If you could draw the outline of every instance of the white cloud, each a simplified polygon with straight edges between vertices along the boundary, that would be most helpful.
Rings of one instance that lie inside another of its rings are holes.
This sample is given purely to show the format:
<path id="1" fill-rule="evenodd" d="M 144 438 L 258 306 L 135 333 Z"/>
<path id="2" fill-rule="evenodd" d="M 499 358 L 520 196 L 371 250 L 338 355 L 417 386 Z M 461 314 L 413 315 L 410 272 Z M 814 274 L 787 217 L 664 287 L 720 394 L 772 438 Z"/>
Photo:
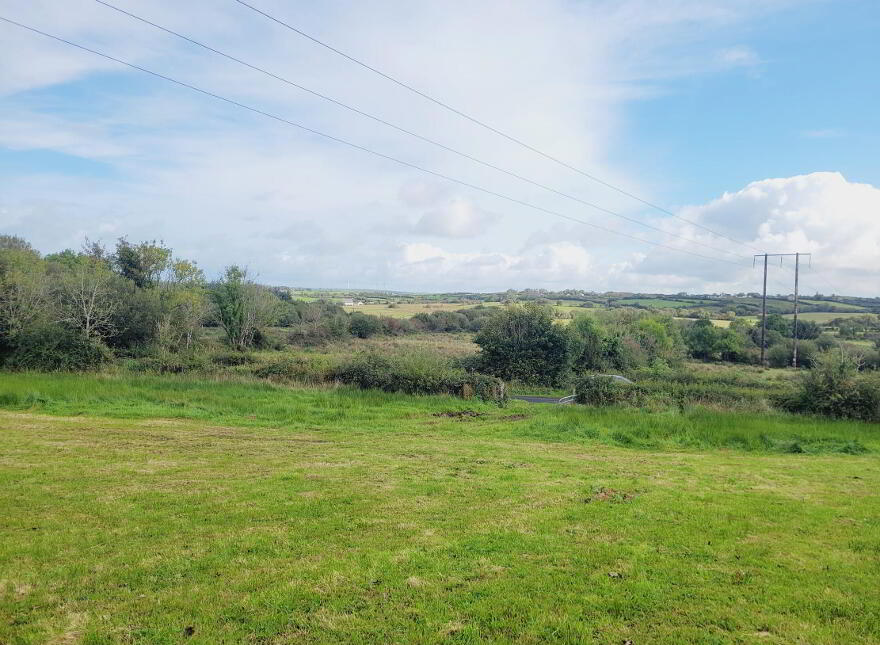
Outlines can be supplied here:
<path id="1" fill-rule="evenodd" d="M 161 238 L 214 273 L 230 262 L 249 263 L 266 281 L 288 284 L 382 286 L 424 290 L 549 285 L 558 287 L 710 290 L 749 277 L 719 265 L 640 245 L 586 227 L 552 223 L 552 218 L 438 180 L 159 82 L 0 24 L 0 145 L 17 150 L 51 150 L 108 165 L 107 174 L 67 175 L 60 169 L 23 171 L 0 178 L 0 228 L 26 236 L 47 252 L 78 245 L 84 235 L 144 239 Z M 571 3 L 566 0 L 489 0 L 479 3 L 356 2 L 335 0 L 306 9 L 281 0 L 267 0 L 260 6 L 495 125 L 637 194 L 652 196 L 607 158 L 620 134 L 625 105 L 669 78 L 760 64 L 758 54 L 742 44 L 720 51 L 712 35 L 791 3 L 787 0 L 683 0 L 662 4 L 646 0 Z M 555 187 L 615 209 L 634 209 L 631 202 L 564 172 L 532 154 L 387 83 L 231 3 L 180 3 L 173 0 L 116 0 L 123 7 L 432 138 Z M 89 1 L 9 0 L 3 13 L 85 44 L 426 167 L 563 212 L 581 212 L 570 203 L 357 117 L 298 91 L 191 48 Z M 685 214 L 758 244 L 795 244 L 816 249 L 816 266 L 837 231 L 808 224 L 811 203 L 828 217 L 839 215 L 837 199 L 851 199 L 854 214 L 873 193 L 829 184 L 801 196 L 793 187 L 753 186 Z M 669 218 L 653 218 L 652 223 L 725 249 L 733 245 Z M 772 214 L 773 198 L 802 203 L 793 219 Z M 844 236 L 865 261 L 873 259 L 869 240 Z M 649 239 L 659 237 L 615 221 L 613 226 Z M 440 247 L 424 243 L 424 234 L 444 238 Z"/>
<path id="2" fill-rule="evenodd" d="M 413 228 L 414 232 L 427 235 L 452 238 L 467 238 L 476 237 L 486 232 L 490 225 L 498 219 L 498 215 L 484 211 L 476 206 L 472 201 L 456 197 L 440 208 L 432 210 L 423 214 Z"/>
<path id="3" fill-rule="evenodd" d="M 768 252 L 799 252 L 812 253 L 813 270 L 805 273 L 805 289 L 823 292 L 876 295 L 880 265 L 880 189 L 868 184 L 849 182 L 838 172 L 818 172 L 789 178 L 767 179 L 751 183 L 740 191 L 728 193 L 705 205 L 684 209 L 682 215 Z M 784 282 L 790 282 L 789 275 L 783 272 Z"/>

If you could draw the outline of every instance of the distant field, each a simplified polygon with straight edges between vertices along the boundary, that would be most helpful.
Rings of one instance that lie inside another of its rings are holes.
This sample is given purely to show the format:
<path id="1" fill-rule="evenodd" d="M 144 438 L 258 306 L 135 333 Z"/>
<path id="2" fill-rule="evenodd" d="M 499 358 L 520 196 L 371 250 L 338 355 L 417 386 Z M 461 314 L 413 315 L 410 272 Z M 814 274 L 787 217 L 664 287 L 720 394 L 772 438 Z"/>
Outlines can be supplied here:
<path id="1" fill-rule="evenodd" d="M 837 311 L 841 310 L 846 311 L 871 311 L 864 306 L 818 300 L 800 299 L 800 303 L 816 306 L 820 306 L 832 309 L 833 311 Z"/>
<path id="2" fill-rule="evenodd" d="M 717 327 L 724 328 L 730 327 L 733 321 L 729 320 L 715 319 L 711 319 L 712 324 Z M 695 320 L 695 319 L 683 317 L 675 317 L 675 319 L 680 320 Z"/>
<path id="3" fill-rule="evenodd" d="M 693 300 L 671 300 L 656 298 L 630 298 L 628 299 L 622 299 L 614 301 L 614 304 L 621 305 L 637 305 L 656 308 L 677 308 L 699 306 L 705 306 L 709 307 L 718 306 L 719 303 L 711 301 Z"/>
<path id="4" fill-rule="evenodd" d="M 512 403 L 506 408 L 457 399 L 166 377 L 127 378 L 81 375 L 1 374 L 0 379 L 0 608 L 0 643 L 661 643 L 877 643 L 880 635 L 880 558 L 878 437 L 875 426 L 774 414 L 604 409 Z M 824 451 L 856 440 L 870 452 L 858 455 Z M 816 446 L 819 453 L 790 455 L 792 445 Z"/>
<path id="5" fill-rule="evenodd" d="M 470 303 L 466 304 L 458 303 L 416 303 L 414 304 L 398 304 L 394 307 L 390 307 L 385 304 L 369 304 L 343 307 L 348 312 L 354 312 L 358 311 L 364 313 L 379 316 L 383 316 L 395 318 L 409 318 L 419 313 L 430 313 L 436 311 L 452 311 L 474 307 L 480 303 Z M 488 304 L 498 304 L 496 303 L 485 303 Z"/>
<path id="6" fill-rule="evenodd" d="M 827 323 L 833 319 L 865 315 L 865 312 L 854 313 L 836 312 L 806 312 L 802 313 L 799 313 L 799 319 L 807 321 L 811 321 L 819 323 Z M 793 318 L 793 314 L 785 314 L 784 316 L 788 318 Z"/>

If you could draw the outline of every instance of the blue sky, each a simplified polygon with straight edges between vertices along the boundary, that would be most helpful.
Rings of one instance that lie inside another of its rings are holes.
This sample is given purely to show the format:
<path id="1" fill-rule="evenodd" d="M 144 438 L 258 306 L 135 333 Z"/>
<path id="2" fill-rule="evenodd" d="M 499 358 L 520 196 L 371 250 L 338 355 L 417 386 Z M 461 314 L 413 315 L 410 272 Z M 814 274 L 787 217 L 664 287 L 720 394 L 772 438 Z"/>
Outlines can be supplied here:
<path id="1" fill-rule="evenodd" d="M 735 243 L 608 190 L 403 91 L 230 1 L 116 0 L 117 5 L 424 135 L 565 192 L 663 230 L 662 234 L 554 195 L 418 142 L 183 43 L 90 1 L 9 0 L 3 15 L 377 150 L 586 222 L 580 225 L 439 180 L 296 131 L 0 23 L 0 203 L 0 229 L 27 237 L 43 252 L 79 246 L 85 236 L 101 240 L 161 238 L 212 273 L 233 262 L 247 264 L 263 281 L 289 285 L 383 287 L 417 290 L 484 290 L 523 286 L 648 291 L 751 291 L 758 288 L 749 258 L 755 250 L 814 252 L 816 271 L 806 278 L 808 290 L 875 295 L 880 257 L 880 74 L 880 4 L 864 0 L 587 1 L 493 0 L 482 3 L 330 2 L 317 5 L 265 0 L 259 6 L 565 161 L 744 244 Z M 662 248 L 591 228 L 590 223 L 661 244 Z M 791 288 L 785 272 L 770 280 L 778 292 Z"/>

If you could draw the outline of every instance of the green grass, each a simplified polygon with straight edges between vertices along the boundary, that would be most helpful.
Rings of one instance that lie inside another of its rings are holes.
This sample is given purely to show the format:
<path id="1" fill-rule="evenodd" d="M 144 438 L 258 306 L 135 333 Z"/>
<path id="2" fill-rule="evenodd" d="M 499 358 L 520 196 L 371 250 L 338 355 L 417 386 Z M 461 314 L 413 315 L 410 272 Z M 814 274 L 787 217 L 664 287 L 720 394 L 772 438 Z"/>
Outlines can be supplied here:
<path id="1" fill-rule="evenodd" d="M 802 312 L 798 314 L 800 320 L 811 321 L 822 324 L 826 324 L 832 320 L 840 318 L 844 318 L 858 316 L 865 316 L 867 312 L 852 312 L 848 313 L 844 312 Z M 789 318 L 793 318 L 793 314 L 785 314 L 784 317 Z"/>
<path id="2" fill-rule="evenodd" d="M 847 311 L 851 312 L 855 311 L 867 313 L 871 311 L 866 307 L 859 305 L 850 304 L 831 301 L 820 300 L 800 299 L 800 302 L 804 304 L 818 306 L 831 309 L 833 311 Z"/>
<path id="3" fill-rule="evenodd" d="M 702 305 L 704 301 L 691 299 L 687 300 L 682 300 L 655 298 L 627 298 L 614 301 L 614 305 L 638 305 L 660 309 L 667 308 L 673 308 L 692 307 L 695 305 Z M 717 306 L 718 302 L 705 301 L 706 306 Z"/>
<path id="4" fill-rule="evenodd" d="M 343 307 L 348 312 L 360 312 L 373 315 L 396 318 L 409 318 L 420 313 L 431 313 L 437 311 L 456 311 L 475 307 L 482 303 L 448 303 L 435 302 L 431 303 L 400 303 L 391 308 L 386 304 L 368 304 Z M 500 303 L 484 303 L 488 306 L 500 306 Z"/>
<path id="5" fill-rule="evenodd" d="M 505 408 L 445 397 L 414 397 L 338 389 L 290 389 L 252 382 L 72 375 L 0 374 L 0 556 L 0 643 L 301 643 L 560 642 L 633 643 L 864 643 L 880 641 L 880 482 L 880 427 L 772 414 L 734 414 L 699 408 L 658 412 L 512 404 Z M 446 416 L 466 409 L 477 416 Z"/>

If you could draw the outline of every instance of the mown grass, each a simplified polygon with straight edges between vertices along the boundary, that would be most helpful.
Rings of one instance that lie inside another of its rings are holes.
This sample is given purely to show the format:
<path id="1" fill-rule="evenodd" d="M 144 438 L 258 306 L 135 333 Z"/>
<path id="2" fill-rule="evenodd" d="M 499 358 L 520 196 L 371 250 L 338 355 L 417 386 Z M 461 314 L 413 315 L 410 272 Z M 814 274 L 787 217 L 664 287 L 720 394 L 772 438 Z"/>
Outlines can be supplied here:
<path id="1" fill-rule="evenodd" d="M 536 406 L 517 401 L 504 406 L 446 396 L 412 396 L 343 387 L 293 388 L 259 380 L 223 378 L 213 380 L 184 376 L 145 376 L 0 373 L 0 408 L 64 416 L 101 416 L 128 419 L 189 419 L 247 427 L 283 427 L 297 430 L 315 428 L 331 431 L 340 423 L 367 424 L 382 421 L 385 434 L 413 432 L 412 417 L 465 410 L 477 413 L 472 423 L 449 426 L 449 432 L 474 436 L 526 437 L 548 441 L 586 441 L 643 448 L 676 450 L 714 448 L 777 452 L 857 452 L 880 451 L 880 430 L 877 425 L 763 411 L 758 413 L 714 409 L 704 406 L 637 408 L 618 407 L 598 409 L 581 406 Z"/>
<path id="2" fill-rule="evenodd" d="M 186 378 L 1 374 L 0 384 L 0 489 L 0 643 L 318 643 L 551 642 L 642 643 L 866 643 L 880 641 L 880 476 L 876 426 L 783 415 L 718 412 L 703 408 L 657 412 L 513 404 L 505 408 L 445 397 L 414 397 L 340 389 L 289 389 L 261 382 L 201 381 Z M 848 454 L 818 441 L 858 441 L 869 453 Z M 777 445 L 798 435 L 818 454 L 790 454 L 791 446 Z"/>

